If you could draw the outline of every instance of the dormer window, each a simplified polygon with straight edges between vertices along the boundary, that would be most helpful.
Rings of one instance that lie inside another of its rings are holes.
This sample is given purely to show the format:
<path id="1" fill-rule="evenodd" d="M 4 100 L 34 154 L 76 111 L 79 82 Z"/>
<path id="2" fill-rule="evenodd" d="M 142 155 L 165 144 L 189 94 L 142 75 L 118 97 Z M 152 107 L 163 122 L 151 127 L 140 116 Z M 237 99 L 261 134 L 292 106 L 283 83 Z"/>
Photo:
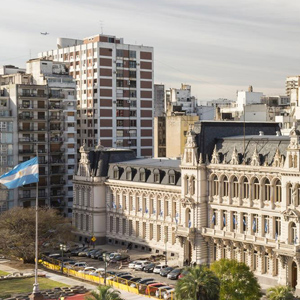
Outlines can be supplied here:
<path id="1" fill-rule="evenodd" d="M 170 170 L 168 173 L 169 177 L 169 184 L 173 184 L 174 186 L 175 182 L 175 171 L 174 170 Z"/>
<path id="2" fill-rule="evenodd" d="M 130 180 L 131 182 L 132 178 L 132 170 L 129 166 L 127 169 L 126 167 L 126 180 Z"/>
<path id="3" fill-rule="evenodd" d="M 153 171 L 154 177 L 154 183 L 160 183 L 160 173 L 158 169 L 156 169 Z"/>
<path id="4" fill-rule="evenodd" d="M 146 175 L 145 168 L 140 168 L 139 172 L 140 176 L 140 181 L 145 182 L 146 180 Z"/>
<path id="5" fill-rule="evenodd" d="M 115 179 L 119 179 L 119 170 L 118 166 L 114 166 L 113 171 L 113 178 Z"/>

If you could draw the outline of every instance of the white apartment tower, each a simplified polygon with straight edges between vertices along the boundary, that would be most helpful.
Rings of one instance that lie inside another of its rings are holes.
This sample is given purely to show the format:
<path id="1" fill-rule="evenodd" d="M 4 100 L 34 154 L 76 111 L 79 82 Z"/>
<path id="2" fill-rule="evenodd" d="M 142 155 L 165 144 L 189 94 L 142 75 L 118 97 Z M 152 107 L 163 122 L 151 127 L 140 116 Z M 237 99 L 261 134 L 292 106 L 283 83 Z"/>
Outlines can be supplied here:
<path id="1" fill-rule="evenodd" d="M 123 39 L 100 34 L 80 40 L 60 38 L 57 43 L 58 49 L 40 53 L 39 56 L 70 63 L 70 74 L 75 78 L 77 87 L 77 121 L 78 127 L 77 144 L 80 145 L 84 143 L 90 147 L 97 145 L 99 140 L 104 147 L 126 147 L 135 151 L 138 157 L 147 156 L 152 156 L 153 148 L 153 48 L 139 45 L 124 44 Z"/>
<path id="2" fill-rule="evenodd" d="M 0 167 L 1 174 L 9 170 L 15 165 L 35 157 L 38 151 L 39 165 L 39 182 L 38 191 L 39 205 L 52 207 L 58 209 L 64 216 L 68 217 L 72 216 L 73 196 L 73 188 L 72 179 L 77 160 L 76 125 L 76 86 L 74 80 L 68 73 L 68 66 L 64 63 L 47 60 L 34 59 L 27 62 L 27 74 L 22 70 L 0 76 L 0 140 L 1 144 Z M 32 184 L 8 192 L 2 185 L 0 189 L 0 211 L 16 206 L 30 207 L 35 205 L 36 193 L 36 185 Z"/>

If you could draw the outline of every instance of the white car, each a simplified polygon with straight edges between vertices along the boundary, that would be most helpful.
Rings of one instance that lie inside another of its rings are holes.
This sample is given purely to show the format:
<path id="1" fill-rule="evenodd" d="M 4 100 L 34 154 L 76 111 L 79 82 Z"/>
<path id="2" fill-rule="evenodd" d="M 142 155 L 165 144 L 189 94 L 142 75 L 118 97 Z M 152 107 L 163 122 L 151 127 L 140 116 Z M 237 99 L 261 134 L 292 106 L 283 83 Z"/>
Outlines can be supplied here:
<path id="1" fill-rule="evenodd" d="M 134 269 L 136 264 L 137 263 L 141 261 L 133 261 L 129 263 L 128 268 Z"/>
<path id="2" fill-rule="evenodd" d="M 155 268 L 153 269 L 153 273 L 159 274 L 161 270 L 169 266 L 166 265 L 159 265 L 155 266 Z"/>
<path id="3" fill-rule="evenodd" d="M 145 266 L 151 263 L 152 262 L 146 261 L 140 261 L 136 263 L 134 268 L 136 269 L 134 270 L 143 270 Z"/>
<path id="4" fill-rule="evenodd" d="M 99 268 L 89 273 L 89 275 L 98 276 L 104 273 L 105 271 L 105 269 L 103 268 Z"/>
<path id="5" fill-rule="evenodd" d="M 120 255 L 120 253 L 116 253 L 118 252 L 114 253 L 110 253 L 109 258 L 109 260 L 112 260 L 115 256 Z"/>
<path id="6" fill-rule="evenodd" d="M 157 288 L 156 293 L 155 293 L 157 298 L 162 299 L 164 295 L 166 292 L 167 291 L 173 289 L 172 287 L 168 286 L 164 286 Z"/>
<path id="7" fill-rule="evenodd" d="M 170 289 L 163 293 L 165 294 L 163 296 L 165 300 L 169 300 L 172 299 L 172 294 L 174 294 L 175 290 L 175 288 L 171 288 L 173 289 Z M 173 298 L 174 300 L 174 295 Z"/>
<path id="8" fill-rule="evenodd" d="M 89 274 L 91 272 L 92 272 L 96 270 L 96 268 L 92 267 L 86 267 L 83 269 L 78 271 L 82 273 Z"/>

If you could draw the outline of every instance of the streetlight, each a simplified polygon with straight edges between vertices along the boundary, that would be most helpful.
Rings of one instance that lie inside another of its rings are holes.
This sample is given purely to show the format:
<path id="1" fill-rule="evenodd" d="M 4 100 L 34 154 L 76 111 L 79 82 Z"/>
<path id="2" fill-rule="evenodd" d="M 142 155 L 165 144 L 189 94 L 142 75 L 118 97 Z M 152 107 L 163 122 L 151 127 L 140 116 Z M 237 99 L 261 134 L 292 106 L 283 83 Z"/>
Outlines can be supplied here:
<path id="1" fill-rule="evenodd" d="M 61 271 L 63 274 L 64 261 L 63 254 L 64 256 L 64 251 L 67 251 L 67 246 L 64 244 L 60 244 L 60 249 L 62 252 L 62 258 Z"/>
<path id="2" fill-rule="evenodd" d="M 105 266 L 104 279 L 104 284 L 106 287 L 106 278 L 107 264 L 107 260 L 108 256 L 107 258 L 107 253 L 103 253 L 102 255 L 104 263 L 105 263 L 104 268 Z"/>

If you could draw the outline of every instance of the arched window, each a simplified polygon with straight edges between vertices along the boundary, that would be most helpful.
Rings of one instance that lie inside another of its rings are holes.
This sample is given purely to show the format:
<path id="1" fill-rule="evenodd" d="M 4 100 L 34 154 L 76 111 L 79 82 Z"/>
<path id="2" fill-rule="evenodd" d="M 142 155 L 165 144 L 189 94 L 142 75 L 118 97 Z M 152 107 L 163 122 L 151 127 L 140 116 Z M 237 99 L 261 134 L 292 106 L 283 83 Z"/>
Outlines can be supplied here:
<path id="1" fill-rule="evenodd" d="M 291 183 L 288 183 L 286 187 L 287 199 L 287 205 L 291 205 L 292 203 L 292 196 L 293 192 L 292 185 Z"/>
<path id="2" fill-rule="evenodd" d="M 212 195 L 214 196 L 218 196 L 219 194 L 219 183 L 217 175 L 214 175 L 212 178 Z"/>
<path id="3" fill-rule="evenodd" d="M 262 200 L 266 201 L 270 201 L 271 197 L 271 187 L 269 179 L 266 178 L 263 182 L 263 190 L 264 188 L 263 192 L 264 190 L 263 196 L 264 194 L 264 199 Z"/>
<path id="4" fill-rule="evenodd" d="M 232 181 L 232 196 L 233 198 L 237 198 L 239 195 L 239 187 L 238 178 L 235 176 Z"/>
<path id="5" fill-rule="evenodd" d="M 253 199 L 258 200 L 259 200 L 260 196 L 260 186 L 259 181 L 256 177 L 253 182 Z"/>
<path id="6" fill-rule="evenodd" d="M 223 197 L 228 197 L 229 188 L 229 184 L 227 176 L 224 176 L 223 179 Z"/>
<path id="7" fill-rule="evenodd" d="M 277 202 L 281 203 L 282 201 L 282 193 L 281 186 L 281 182 L 278 178 L 278 180 L 276 180 L 274 188 L 275 188 L 274 192 L 274 196 L 275 202 Z"/>
<path id="8" fill-rule="evenodd" d="M 184 187 L 185 195 L 189 193 L 189 178 L 190 177 L 186 176 L 184 178 Z"/>
<path id="9" fill-rule="evenodd" d="M 191 211 L 188 207 L 186 210 L 186 217 L 185 219 L 186 223 L 186 227 L 191 228 L 192 224 L 191 215 Z"/>
<path id="10" fill-rule="evenodd" d="M 249 197 L 249 182 L 247 178 L 248 177 L 244 177 L 242 181 L 242 198 L 244 199 L 248 199 Z"/>
<path id="11" fill-rule="evenodd" d="M 297 232 L 296 224 L 293 222 L 291 222 L 289 226 L 289 240 L 290 244 L 297 244 L 299 243 L 298 239 Z"/>

